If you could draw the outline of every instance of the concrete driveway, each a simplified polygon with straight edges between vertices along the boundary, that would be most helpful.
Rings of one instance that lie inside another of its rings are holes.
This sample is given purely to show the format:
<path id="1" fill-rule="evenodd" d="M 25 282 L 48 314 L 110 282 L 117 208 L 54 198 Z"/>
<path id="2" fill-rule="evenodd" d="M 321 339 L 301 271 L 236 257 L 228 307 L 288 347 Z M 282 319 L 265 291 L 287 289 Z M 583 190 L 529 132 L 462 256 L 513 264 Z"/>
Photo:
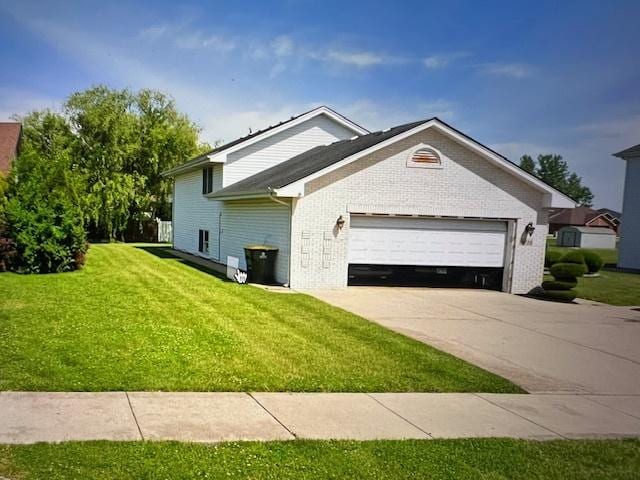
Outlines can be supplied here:
<path id="1" fill-rule="evenodd" d="M 613 394 L 640 395 L 640 312 L 627 307 L 613 307 L 600 304 L 561 304 L 541 301 L 498 292 L 479 290 L 378 287 L 350 287 L 343 290 L 312 291 L 317 298 L 362 316 L 394 330 L 450 353 L 511 380 L 530 392 Z"/>

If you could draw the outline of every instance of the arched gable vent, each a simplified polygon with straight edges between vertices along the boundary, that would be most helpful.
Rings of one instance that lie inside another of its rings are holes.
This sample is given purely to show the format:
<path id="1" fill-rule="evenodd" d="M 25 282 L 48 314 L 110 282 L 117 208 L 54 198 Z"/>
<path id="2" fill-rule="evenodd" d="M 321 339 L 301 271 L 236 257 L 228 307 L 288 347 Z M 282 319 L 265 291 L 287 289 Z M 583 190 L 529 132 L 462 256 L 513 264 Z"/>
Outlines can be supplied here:
<path id="1" fill-rule="evenodd" d="M 407 166 L 411 167 L 424 168 L 436 167 L 441 166 L 441 158 L 439 153 L 433 149 L 427 147 L 423 147 L 416 150 L 411 153 L 407 163 Z"/>

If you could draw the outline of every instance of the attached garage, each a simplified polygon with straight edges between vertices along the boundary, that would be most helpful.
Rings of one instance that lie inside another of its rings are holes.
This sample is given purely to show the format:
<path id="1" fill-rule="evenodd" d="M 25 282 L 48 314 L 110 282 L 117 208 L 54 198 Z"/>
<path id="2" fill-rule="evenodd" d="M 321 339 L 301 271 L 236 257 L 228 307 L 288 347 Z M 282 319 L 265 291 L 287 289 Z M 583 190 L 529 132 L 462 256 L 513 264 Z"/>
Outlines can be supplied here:
<path id="1" fill-rule="evenodd" d="M 494 152 L 437 119 L 410 123 L 316 147 L 209 195 L 212 200 L 228 202 L 264 199 L 266 205 L 288 208 L 289 226 L 282 222 L 270 228 L 282 230 L 289 238 L 288 252 L 289 286 L 294 289 L 341 288 L 351 285 L 406 285 L 486 288 L 515 293 L 526 293 L 541 283 L 542 277 L 549 208 L 572 208 L 575 202 Z M 238 222 L 236 229 L 253 230 L 253 223 Z"/>
<path id="2" fill-rule="evenodd" d="M 349 280 L 351 284 L 377 284 L 385 282 L 396 284 L 455 285 L 475 286 L 498 289 L 502 288 L 502 275 L 505 264 L 507 240 L 507 222 L 503 221 L 476 219 L 452 219 L 413 217 L 352 215 L 348 250 Z"/>

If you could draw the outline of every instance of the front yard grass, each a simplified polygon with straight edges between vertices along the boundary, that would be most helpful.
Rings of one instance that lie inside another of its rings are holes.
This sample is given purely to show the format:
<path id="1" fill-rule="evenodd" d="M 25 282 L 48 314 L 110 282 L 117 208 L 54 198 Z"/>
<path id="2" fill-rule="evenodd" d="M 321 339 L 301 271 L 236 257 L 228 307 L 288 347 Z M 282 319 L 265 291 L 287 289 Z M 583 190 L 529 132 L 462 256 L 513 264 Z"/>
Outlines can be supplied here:
<path id="1" fill-rule="evenodd" d="M 579 298 L 583 298 L 601 302 L 613 305 L 628 306 L 640 306 L 640 274 L 618 272 L 607 270 L 602 270 L 599 277 L 588 278 L 584 277 L 578 279 L 578 285 L 576 289 Z"/>
<path id="2" fill-rule="evenodd" d="M 125 244 L 98 244 L 91 247 L 85 269 L 71 273 L 39 275 L 0 273 L 0 390 L 63 391 L 163 390 L 168 391 L 354 391 L 521 392 L 513 383 L 461 360 L 306 295 L 273 293 L 249 286 L 232 283 L 192 267 L 170 254 L 166 247 L 138 247 Z"/>
<path id="3" fill-rule="evenodd" d="M 579 298 L 597 301 L 613 305 L 626 306 L 635 306 L 640 305 L 640 274 L 626 273 L 605 269 L 600 272 L 600 276 L 591 278 L 585 277 L 579 278 L 576 289 Z M 601 256 L 605 264 L 609 266 L 616 266 L 618 259 L 618 249 L 588 249 Z M 547 250 L 558 251 L 565 253 L 576 249 L 568 247 L 557 247 L 555 238 L 547 238 Z M 544 280 L 552 280 L 552 276 L 546 276 Z"/>
<path id="4" fill-rule="evenodd" d="M 381 441 L 361 442 L 331 441 L 300 441 L 257 443 L 226 443 L 215 445 L 185 444 L 169 442 L 97 442 L 0 446 L 0 475 L 12 478 L 52 480 L 61 479 L 146 479 L 169 478 L 192 479 L 340 479 L 479 479 L 636 479 L 640 470 L 640 443 L 636 440 L 615 440 L 589 441 L 567 440 L 541 442 L 500 439 L 469 439 L 460 440 Z"/>

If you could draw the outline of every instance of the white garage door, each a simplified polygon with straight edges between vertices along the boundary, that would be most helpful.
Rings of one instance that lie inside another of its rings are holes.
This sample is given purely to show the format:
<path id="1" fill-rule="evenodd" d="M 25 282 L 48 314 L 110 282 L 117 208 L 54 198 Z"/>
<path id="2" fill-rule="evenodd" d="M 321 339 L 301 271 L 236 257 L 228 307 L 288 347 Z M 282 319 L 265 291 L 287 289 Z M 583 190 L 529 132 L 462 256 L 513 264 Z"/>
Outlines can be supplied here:
<path id="1" fill-rule="evenodd" d="M 491 267 L 503 267 L 507 225 L 503 221 L 459 220 L 416 218 L 359 216 L 353 215 L 351 219 L 348 262 L 351 264 L 403 265 Z"/>

